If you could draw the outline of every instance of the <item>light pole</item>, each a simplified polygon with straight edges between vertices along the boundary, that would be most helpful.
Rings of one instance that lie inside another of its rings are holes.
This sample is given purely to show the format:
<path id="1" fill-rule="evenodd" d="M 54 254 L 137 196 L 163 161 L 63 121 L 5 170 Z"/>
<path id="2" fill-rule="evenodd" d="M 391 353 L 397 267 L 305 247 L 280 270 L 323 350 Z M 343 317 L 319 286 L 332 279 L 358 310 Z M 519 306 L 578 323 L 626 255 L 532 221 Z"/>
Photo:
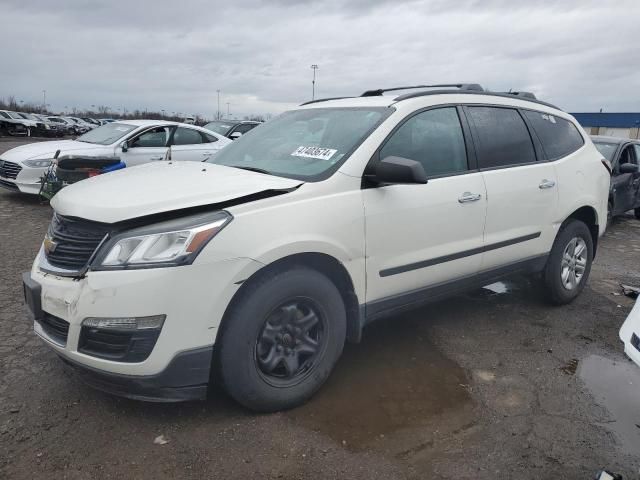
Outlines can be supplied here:
<path id="1" fill-rule="evenodd" d="M 230 102 L 228 102 L 226 103 L 227 107 L 227 116 L 229 119 L 230 115 L 229 111 L 230 107 Z"/>
<path id="2" fill-rule="evenodd" d="M 217 120 L 220 120 L 221 117 L 220 112 L 220 89 L 217 89 Z"/>
<path id="3" fill-rule="evenodd" d="M 316 70 L 319 68 L 317 64 L 314 64 L 310 67 L 313 71 L 312 90 L 312 100 L 316 99 L 315 98 L 315 90 L 316 74 Z"/>
<path id="4" fill-rule="evenodd" d="M 43 108 L 46 108 L 46 90 L 42 90 L 43 94 Z"/>

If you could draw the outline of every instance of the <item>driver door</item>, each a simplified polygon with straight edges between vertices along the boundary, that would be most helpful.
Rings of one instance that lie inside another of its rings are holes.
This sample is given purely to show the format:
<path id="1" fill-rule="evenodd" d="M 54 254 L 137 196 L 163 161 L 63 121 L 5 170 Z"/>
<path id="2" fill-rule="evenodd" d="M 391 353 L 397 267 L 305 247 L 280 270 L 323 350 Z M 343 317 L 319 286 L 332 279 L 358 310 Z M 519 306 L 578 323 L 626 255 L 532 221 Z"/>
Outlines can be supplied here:
<path id="1" fill-rule="evenodd" d="M 410 292 L 422 294 L 423 289 L 440 285 L 478 273 L 482 260 L 483 233 L 487 208 L 487 196 L 482 173 L 473 168 L 473 159 L 467 159 L 469 141 L 468 129 L 463 128 L 459 109 L 455 107 L 441 107 L 417 113 L 404 122 L 381 147 L 378 156 L 382 159 L 392 155 L 421 162 L 429 179 L 427 184 L 399 184 L 363 189 L 366 224 L 366 249 L 367 303 L 374 309 L 385 309 L 389 302 L 410 300 Z"/>
<path id="2" fill-rule="evenodd" d="M 168 148 L 168 143 L 173 127 L 169 126 L 162 126 L 149 129 L 130 138 L 127 142 L 127 149 L 120 154 L 121 161 L 125 163 L 127 167 L 130 167 L 154 161 L 160 161 L 166 159 Z"/>
<path id="3" fill-rule="evenodd" d="M 637 164 L 636 151 L 633 145 L 629 144 L 623 148 L 618 158 L 618 160 L 614 165 L 614 175 L 612 179 L 612 189 L 614 204 L 614 214 L 621 214 L 633 208 L 638 200 L 638 186 L 640 182 L 640 178 L 637 174 L 627 173 L 620 173 L 620 165 L 627 163 Z"/>

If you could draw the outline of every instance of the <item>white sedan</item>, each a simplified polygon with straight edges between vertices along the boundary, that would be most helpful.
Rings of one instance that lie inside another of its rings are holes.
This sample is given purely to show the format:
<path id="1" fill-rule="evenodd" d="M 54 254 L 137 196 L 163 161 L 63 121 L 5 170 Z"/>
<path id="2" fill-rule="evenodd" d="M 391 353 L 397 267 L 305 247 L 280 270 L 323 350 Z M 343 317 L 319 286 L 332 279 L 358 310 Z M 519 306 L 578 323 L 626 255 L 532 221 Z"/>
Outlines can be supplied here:
<path id="1" fill-rule="evenodd" d="M 640 297 L 621 328 L 619 335 L 624 344 L 624 348 L 626 355 L 640 367 Z"/>
<path id="2" fill-rule="evenodd" d="M 31 194 L 39 194 L 41 179 L 57 151 L 60 150 L 60 155 L 83 155 L 100 157 L 111 156 L 119 157 L 128 167 L 169 158 L 176 161 L 206 161 L 215 155 L 219 149 L 233 142 L 223 136 L 196 126 L 173 122 L 152 120 L 118 120 L 90 131 L 74 140 L 51 141 L 28 144 L 7 151 L 0 156 L 0 187 Z"/>

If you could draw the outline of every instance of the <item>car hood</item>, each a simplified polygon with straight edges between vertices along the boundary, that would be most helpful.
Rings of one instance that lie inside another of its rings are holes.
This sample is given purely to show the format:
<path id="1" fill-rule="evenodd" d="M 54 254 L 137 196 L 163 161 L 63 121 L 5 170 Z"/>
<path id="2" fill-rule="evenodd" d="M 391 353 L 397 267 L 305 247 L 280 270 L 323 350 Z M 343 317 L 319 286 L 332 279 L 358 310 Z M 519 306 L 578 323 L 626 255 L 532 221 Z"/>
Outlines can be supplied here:
<path id="1" fill-rule="evenodd" d="M 105 223 L 113 223 L 160 213 L 194 207 L 217 204 L 264 192 L 289 190 L 294 189 L 304 182 L 225 166 L 195 162 L 158 162 L 127 168 L 87 179 L 67 187 L 56 194 L 50 203 L 56 212 L 62 215 L 82 218 Z"/>
<path id="2" fill-rule="evenodd" d="M 55 141 L 37 142 L 17 147 L 10 150 L 0 155 L 5 160 L 17 162 L 35 158 L 52 158 L 57 150 L 61 150 L 61 156 L 71 152 L 76 152 L 80 150 L 88 150 L 105 149 L 109 147 L 105 146 L 70 140 L 63 140 L 61 141 Z"/>

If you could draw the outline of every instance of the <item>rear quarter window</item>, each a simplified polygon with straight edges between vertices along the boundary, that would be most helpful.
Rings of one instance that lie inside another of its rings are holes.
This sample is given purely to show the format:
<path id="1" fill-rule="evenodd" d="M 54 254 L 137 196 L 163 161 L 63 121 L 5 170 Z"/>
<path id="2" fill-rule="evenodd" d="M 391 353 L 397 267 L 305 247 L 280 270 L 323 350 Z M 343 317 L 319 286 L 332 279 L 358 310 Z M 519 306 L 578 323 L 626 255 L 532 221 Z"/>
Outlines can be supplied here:
<path id="1" fill-rule="evenodd" d="M 523 112 L 541 143 L 548 160 L 553 160 L 564 157 L 576 151 L 584 145 L 584 139 L 576 127 L 573 123 L 562 118 L 546 113 L 534 111 L 523 111 Z"/>

